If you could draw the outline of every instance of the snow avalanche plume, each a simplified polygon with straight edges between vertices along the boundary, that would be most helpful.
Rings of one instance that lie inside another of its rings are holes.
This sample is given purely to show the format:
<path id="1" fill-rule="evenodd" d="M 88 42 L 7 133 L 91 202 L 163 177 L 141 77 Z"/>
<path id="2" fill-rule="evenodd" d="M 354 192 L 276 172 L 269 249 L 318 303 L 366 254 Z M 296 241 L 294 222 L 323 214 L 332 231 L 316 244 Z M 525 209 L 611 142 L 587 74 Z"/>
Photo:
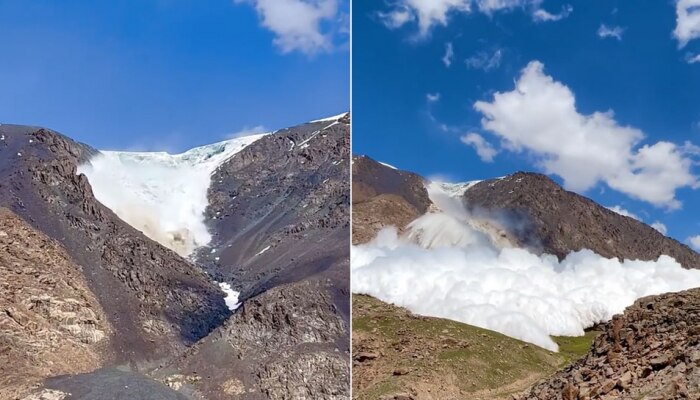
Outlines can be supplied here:
<path id="1" fill-rule="evenodd" d="M 685 270 L 672 257 L 662 256 L 656 261 L 640 261 L 608 259 L 586 250 L 571 253 L 561 262 L 553 255 L 537 255 L 525 249 L 506 246 L 496 243 L 470 223 L 469 216 L 460 202 L 432 185 L 428 193 L 441 212 L 424 215 L 412 222 L 405 237 L 399 237 L 394 227 L 382 229 L 371 243 L 352 247 L 352 292 L 371 295 L 383 301 L 399 305 L 421 315 L 446 318 L 493 330 L 556 352 L 557 346 L 550 336 L 579 336 L 584 334 L 584 329 L 611 318 L 640 297 L 700 287 L 700 270 Z"/>
<path id="2" fill-rule="evenodd" d="M 208 204 L 207 192 L 211 183 L 211 175 L 224 162 L 265 135 L 251 135 L 196 148 L 180 154 L 173 155 L 163 152 L 134 152 L 104 151 L 86 163 L 78 167 L 78 172 L 86 175 L 98 200 L 117 214 L 120 218 L 152 239 L 184 256 L 190 255 L 197 247 L 206 245 L 212 240 L 204 222 L 204 213 Z"/>

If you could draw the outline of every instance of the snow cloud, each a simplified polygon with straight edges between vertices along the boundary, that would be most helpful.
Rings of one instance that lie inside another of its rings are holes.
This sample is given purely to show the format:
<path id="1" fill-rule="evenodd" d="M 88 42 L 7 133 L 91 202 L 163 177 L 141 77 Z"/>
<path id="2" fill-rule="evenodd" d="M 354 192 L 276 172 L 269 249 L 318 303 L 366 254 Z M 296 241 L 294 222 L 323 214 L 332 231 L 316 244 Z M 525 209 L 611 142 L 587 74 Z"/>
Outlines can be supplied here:
<path id="1" fill-rule="evenodd" d="M 625 30 L 625 29 L 619 26 L 608 27 L 607 25 L 601 24 L 596 34 L 601 38 L 614 38 L 618 40 L 618 41 L 622 40 L 622 36 Z"/>
<path id="2" fill-rule="evenodd" d="M 659 221 L 654 221 L 650 226 L 659 232 L 664 235 L 666 235 L 668 231 L 666 225 L 662 223 Z"/>
<path id="3" fill-rule="evenodd" d="M 485 71 L 489 71 L 499 67 L 501 63 L 502 57 L 502 50 L 498 49 L 491 54 L 483 51 L 476 54 L 466 59 L 465 63 L 468 68 L 475 69 L 481 69 Z"/>
<path id="4" fill-rule="evenodd" d="M 310 55 L 333 50 L 333 38 L 339 33 L 348 31 L 347 19 L 340 10 L 338 0 L 233 0 L 238 4 L 250 4 L 255 8 L 260 18 L 262 26 L 274 33 L 274 44 L 284 53 L 298 51 Z"/>
<path id="5" fill-rule="evenodd" d="M 607 207 L 608 209 L 617 213 L 624 216 L 630 217 L 636 220 L 641 221 L 642 221 L 640 217 L 639 217 L 635 214 L 625 209 L 618 205 L 616 205 L 611 207 Z"/>
<path id="6" fill-rule="evenodd" d="M 607 259 L 587 250 L 570 253 L 561 263 L 552 255 L 536 255 L 522 248 L 500 247 L 491 242 L 488 236 L 475 228 L 462 208 L 456 212 L 450 212 L 451 207 L 442 207 L 443 213 L 424 215 L 410 224 L 406 236 L 399 237 L 395 228 L 384 228 L 371 243 L 352 247 L 352 289 L 354 293 L 363 293 L 406 308 L 417 314 L 451 319 L 495 331 L 556 351 L 557 347 L 550 335 L 582 336 L 585 329 L 599 322 L 606 321 L 641 297 L 700 286 L 700 270 L 687 270 L 670 257 L 662 256 L 656 261 L 638 261 Z"/>
<path id="7" fill-rule="evenodd" d="M 681 48 L 685 46 L 689 41 L 700 38 L 700 0 L 678 0 L 676 3 L 676 27 L 673 34 Z"/>
<path id="8" fill-rule="evenodd" d="M 532 61 L 523 70 L 512 91 L 495 93 L 492 101 L 477 101 L 473 107 L 482 114 L 482 128 L 499 138 L 504 149 L 513 152 L 526 152 L 533 156 L 538 166 L 547 173 L 561 176 L 567 189 L 578 191 L 586 191 L 601 182 L 618 191 L 660 207 L 676 209 L 682 205 L 675 197 L 676 190 L 683 187 L 697 188 L 698 181 L 691 168 L 696 147 L 687 143 L 681 146 L 665 141 L 641 145 L 644 135 L 641 130 L 619 124 L 615 119 L 612 110 L 584 115 L 577 110 L 574 93 L 566 86 L 544 73 L 544 65 L 538 61 Z"/>
<path id="9" fill-rule="evenodd" d="M 477 154 L 483 162 L 494 162 L 494 157 L 498 154 L 498 150 L 490 143 L 480 135 L 476 133 L 469 133 L 462 136 L 460 139 L 463 143 L 472 147 L 476 150 Z"/>
<path id="10" fill-rule="evenodd" d="M 697 251 L 700 251 L 700 235 L 696 235 L 696 236 L 689 237 L 687 240 L 691 247 Z"/>
<path id="11" fill-rule="evenodd" d="M 451 65 L 453 56 L 454 56 L 453 46 L 451 42 L 448 42 L 446 45 L 445 55 L 443 56 L 442 61 L 445 65 L 448 69 Z"/>

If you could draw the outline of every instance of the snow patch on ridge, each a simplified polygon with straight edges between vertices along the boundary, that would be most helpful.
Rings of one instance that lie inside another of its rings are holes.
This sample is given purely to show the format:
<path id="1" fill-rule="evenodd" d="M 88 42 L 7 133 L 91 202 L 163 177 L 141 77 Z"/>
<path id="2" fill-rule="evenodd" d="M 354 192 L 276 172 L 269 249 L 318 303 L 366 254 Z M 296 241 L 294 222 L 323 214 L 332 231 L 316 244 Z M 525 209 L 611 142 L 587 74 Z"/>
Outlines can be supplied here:
<path id="1" fill-rule="evenodd" d="M 79 166 L 77 172 L 86 175 L 98 200 L 117 214 L 120 218 L 152 239 L 184 256 L 188 256 L 198 247 L 206 245 L 212 240 L 204 222 L 204 213 L 208 204 L 207 192 L 211 183 L 211 176 L 219 166 L 249 145 L 266 135 L 258 134 L 233 139 L 195 148 L 180 154 L 171 154 L 164 152 L 137 152 L 103 151 L 88 162 Z"/>
<path id="2" fill-rule="evenodd" d="M 657 261 L 640 261 L 608 259 L 587 250 L 570 253 L 561 263 L 554 255 L 537 255 L 526 249 L 504 246 L 487 233 L 477 228 L 461 201 L 433 184 L 428 189 L 431 199 L 442 212 L 423 215 L 409 225 L 406 235 L 400 237 L 394 227 L 385 228 L 368 244 L 351 247 L 352 292 L 371 295 L 383 301 L 405 307 L 417 314 L 450 319 L 492 330 L 555 351 L 557 346 L 550 336 L 579 336 L 584 334 L 584 329 L 611 318 L 640 297 L 700 287 L 700 270 L 686 270 L 671 257 L 661 256 Z"/>

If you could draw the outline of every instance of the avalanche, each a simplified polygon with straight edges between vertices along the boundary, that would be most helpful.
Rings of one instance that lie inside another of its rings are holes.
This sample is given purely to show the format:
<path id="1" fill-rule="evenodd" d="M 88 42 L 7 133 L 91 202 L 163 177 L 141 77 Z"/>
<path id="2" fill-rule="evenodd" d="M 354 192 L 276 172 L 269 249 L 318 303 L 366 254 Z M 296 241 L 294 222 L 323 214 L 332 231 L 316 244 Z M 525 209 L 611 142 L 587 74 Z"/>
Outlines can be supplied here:
<path id="1" fill-rule="evenodd" d="M 207 193 L 213 172 L 224 162 L 265 135 L 261 134 L 238 138 L 195 148 L 180 154 L 171 154 L 164 152 L 136 152 L 104 151 L 77 169 L 87 176 L 97 199 L 112 210 L 123 220 L 153 239 L 184 256 L 190 255 L 195 248 L 208 244 L 212 240 L 204 222 L 204 213 L 208 203 Z"/>
<path id="2" fill-rule="evenodd" d="M 423 215 L 410 224 L 406 235 L 399 237 L 395 228 L 385 228 L 371 243 L 352 247 L 352 292 L 368 294 L 406 308 L 418 314 L 451 319 L 492 330 L 556 351 L 557 347 L 550 335 L 575 336 L 582 335 L 585 328 L 609 319 L 639 298 L 644 296 L 700 287 L 700 270 L 687 270 L 669 256 L 661 256 L 657 261 L 640 261 L 608 259 L 587 250 L 570 253 L 561 263 L 554 255 L 535 255 L 528 250 L 493 241 L 493 235 L 481 230 L 454 195 L 458 188 L 430 185 L 429 196 L 442 212 Z"/>

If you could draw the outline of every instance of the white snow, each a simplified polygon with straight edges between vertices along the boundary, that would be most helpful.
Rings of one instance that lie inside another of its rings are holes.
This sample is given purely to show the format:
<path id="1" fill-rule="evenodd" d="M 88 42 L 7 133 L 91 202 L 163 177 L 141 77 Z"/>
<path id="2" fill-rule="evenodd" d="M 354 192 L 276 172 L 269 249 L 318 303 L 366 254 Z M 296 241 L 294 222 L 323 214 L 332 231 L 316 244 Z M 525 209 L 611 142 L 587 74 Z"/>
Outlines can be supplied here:
<path id="1" fill-rule="evenodd" d="M 241 304 L 239 301 L 240 292 L 233 290 L 230 284 L 224 282 L 220 282 L 219 285 L 226 295 L 224 299 L 227 306 L 229 310 L 233 311 L 237 309 Z"/>
<path id="2" fill-rule="evenodd" d="M 299 147 L 303 149 L 308 147 L 308 145 L 307 143 L 312 139 L 316 137 L 320 132 L 320 131 L 316 130 L 318 131 L 314 131 L 306 140 L 302 141 L 299 145 Z"/>
<path id="3" fill-rule="evenodd" d="M 571 253 L 561 263 L 552 255 L 536 255 L 525 249 L 502 246 L 470 223 L 470 216 L 457 199 L 444 192 L 439 196 L 437 185 L 431 185 L 429 193 L 442 212 L 423 215 L 410 224 L 406 236 L 399 237 L 395 228 L 384 228 L 370 244 L 351 247 L 352 292 L 368 294 L 406 308 L 418 314 L 446 318 L 493 330 L 556 351 L 557 347 L 550 335 L 577 336 L 584 334 L 584 329 L 598 322 L 607 320 L 643 296 L 700 287 L 700 270 L 687 270 L 669 256 L 661 256 L 657 261 L 639 261 L 608 259 L 587 250 Z"/>
<path id="4" fill-rule="evenodd" d="M 346 112 L 333 116 L 321 119 L 309 121 L 309 123 L 325 122 L 330 121 L 336 121 L 344 117 L 349 113 Z"/>
<path id="5" fill-rule="evenodd" d="M 269 244 L 268 246 L 264 248 L 254 255 L 257 256 L 263 254 L 265 252 L 271 248 L 271 247 Z"/>
<path id="6" fill-rule="evenodd" d="M 207 193 L 213 173 L 222 163 L 265 135 L 261 134 L 242 137 L 195 148 L 180 154 L 171 154 L 164 152 L 137 152 L 105 151 L 79 167 L 78 172 L 87 176 L 97 199 L 112 210 L 122 219 L 151 238 L 185 256 L 190 255 L 195 248 L 208 244 L 211 239 L 204 222 L 204 213 L 208 203 Z"/>
<path id="7" fill-rule="evenodd" d="M 380 161 L 376 161 L 380 164 L 392 169 L 397 170 L 399 169 L 395 167 L 394 166 L 387 163 L 386 163 Z"/>
<path id="8" fill-rule="evenodd" d="M 470 181 L 458 183 L 438 182 L 434 182 L 437 186 L 450 196 L 453 197 L 459 197 L 463 196 L 466 191 L 475 185 L 481 182 L 481 180 L 473 180 L 475 181 Z"/>

